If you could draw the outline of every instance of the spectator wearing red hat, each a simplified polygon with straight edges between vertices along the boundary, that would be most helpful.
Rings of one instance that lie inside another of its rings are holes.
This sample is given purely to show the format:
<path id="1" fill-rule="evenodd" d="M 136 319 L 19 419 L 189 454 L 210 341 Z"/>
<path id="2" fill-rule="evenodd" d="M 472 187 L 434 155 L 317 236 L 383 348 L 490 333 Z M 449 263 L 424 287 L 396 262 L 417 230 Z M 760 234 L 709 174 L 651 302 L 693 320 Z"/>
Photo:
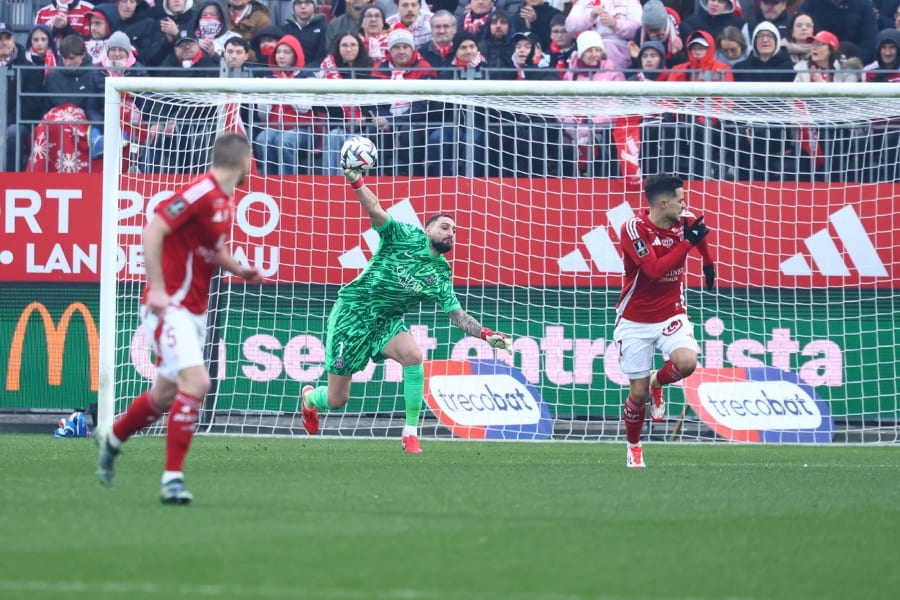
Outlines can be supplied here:
<path id="1" fill-rule="evenodd" d="M 804 102 L 800 100 L 795 100 L 795 120 L 798 126 L 795 133 L 801 152 L 799 159 L 801 163 L 800 172 L 814 174 L 816 178 L 830 179 L 840 177 L 846 166 L 843 162 L 848 153 L 847 142 L 850 132 L 839 127 L 824 126 L 812 120 Z M 811 46 L 810 57 L 795 64 L 795 82 L 856 82 L 859 78 L 857 69 L 847 69 L 841 59 L 840 43 L 837 36 L 825 29 L 810 38 Z"/>
<path id="2" fill-rule="evenodd" d="M 824 29 L 807 40 L 812 44 L 810 58 L 799 62 L 794 65 L 795 74 L 794 82 L 851 82 L 859 80 L 856 72 L 842 71 L 842 66 L 839 39 L 832 33 Z"/>
<path id="3" fill-rule="evenodd" d="M 875 42 L 878 32 L 878 25 L 873 6 L 872 0 L 805 0 L 799 11 L 811 14 L 819 29 L 831 32 L 839 40 L 845 42 L 851 42 L 858 47 L 861 60 L 865 63 L 875 60 Z"/>

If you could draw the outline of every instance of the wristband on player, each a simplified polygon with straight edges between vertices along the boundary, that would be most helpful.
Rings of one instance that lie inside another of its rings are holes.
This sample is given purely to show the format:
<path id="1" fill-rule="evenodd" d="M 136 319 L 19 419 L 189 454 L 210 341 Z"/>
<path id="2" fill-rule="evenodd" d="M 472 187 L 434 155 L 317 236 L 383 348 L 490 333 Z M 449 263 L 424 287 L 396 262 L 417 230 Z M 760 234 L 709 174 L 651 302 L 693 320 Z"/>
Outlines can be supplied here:
<path id="1" fill-rule="evenodd" d="M 362 186 L 363 188 L 364 182 L 362 176 L 361 175 L 356 179 L 348 182 L 352 190 L 359 190 Z"/>
<path id="2" fill-rule="evenodd" d="M 488 336 L 494 335 L 494 332 L 490 329 L 486 327 L 483 327 L 480 332 L 480 338 L 483 340 L 487 340 Z"/>

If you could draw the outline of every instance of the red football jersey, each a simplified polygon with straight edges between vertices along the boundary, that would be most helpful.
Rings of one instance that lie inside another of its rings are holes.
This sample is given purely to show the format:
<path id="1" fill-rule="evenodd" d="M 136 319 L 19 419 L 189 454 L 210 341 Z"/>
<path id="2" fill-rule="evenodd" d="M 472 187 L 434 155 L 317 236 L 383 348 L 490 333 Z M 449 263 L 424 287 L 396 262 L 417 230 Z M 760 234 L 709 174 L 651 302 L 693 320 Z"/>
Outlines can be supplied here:
<path id="1" fill-rule="evenodd" d="M 224 247 L 231 229 L 234 210 L 233 198 L 225 194 L 211 175 L 207 174 L 195 179 L 168 200 L 159 204 L 155 212 L 157 218 L 163 218 L 172 230 L 164 239 L 162 258 L 162 266 L 166 289 L 175 304 L 179 304 L 194 314 L 201 314 L 207 310 L 210 281 L 217 267 L 214 258 L 218 251 Z M 149 289 L 147 284 L 141 303 L 146 303 Z"/>
<path id="2" fill-rule="evenodd" d="M 692 246 L 683 236 L 683 228 L 680 224 L 668 229 L 660 229 L 650 221 L 648 211 L 627 220 L 623 225 L 620 234 L 620 244 L 622 249 L 625 272 L 624 284 L 617 306 L 617 316 L 636 322 L 655 323 L 686 312 L 684 301 L 684 273 L 685 259 Z"/>

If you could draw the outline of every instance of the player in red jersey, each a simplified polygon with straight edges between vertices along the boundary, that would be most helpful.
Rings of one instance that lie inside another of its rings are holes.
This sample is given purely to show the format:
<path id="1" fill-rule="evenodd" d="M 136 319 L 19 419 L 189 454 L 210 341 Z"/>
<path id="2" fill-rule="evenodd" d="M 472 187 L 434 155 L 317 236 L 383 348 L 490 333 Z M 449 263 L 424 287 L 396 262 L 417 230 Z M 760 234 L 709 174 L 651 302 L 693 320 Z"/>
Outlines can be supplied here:
<path id="1" fill-rule="evenodd" d="M 168 410 L 165 469 L 162 478 L 161 502 L 169 504 L 189 504 L 193 495 L 185 488 L 182 466 L 192 440 L 202 400 L 210 386 L 210 378 L 204 363 L 202 350 L 206 335 L 206 314 L 210 282 L 219 267 L 251 283 L 262 283 L 262 276 L 256 268 L 244 267 L 235 261 L 226 246 L 234 214 L 234 189 L 243 183 L 251 168 L 251 148 L 248 140 L 240 134 L 224 134 L 213 145 L 211 168 L 159 205 L 142 233 L 147 282 L 140 307 L 142 324 L 151 340 L 156 359 L 157 377 L 152 387 L 136 397 L 127 410 L 114 424 L 111 431 L 99 431 L 96 438 L 100 451 L 97 474 L 104 485 L 112 485 L 115 459 L 120 452 L 121 444 L 138 431 L 156 421 Z"/>
<path id="2" fill-rule="evenodd" d="M 630 379 L 630 392 L 624 406 L 624 416 L 628 446 L 627 467 L 645 467 L 640 440 L 647 404 L 651 401 L 651 418 L 661 422 L 665 413 L 661 386 L 683 379 L 695 371 L 699 348 L 693 334 L 693 327 L 687 317 L 684 301 L 684 267 L 687 254 L 696 246 L 702 257 L 707 289 L 711 290 L 715 282 L 715 272 L 712 254 L 705 238 L 709 232 L 702 215 L 696 218 L 685 210 L 683 183 L 677 176 L 662 173 L 647 177 L 644 186 L 649 209 L 625 222 L 619 235 L 625 264 L 625 282 L 616 308 L 617 318 L 613 336 L 618 349 L 621 369 Z M 655 347 L 670 357 L 657 372 L 652 369 Z"/>

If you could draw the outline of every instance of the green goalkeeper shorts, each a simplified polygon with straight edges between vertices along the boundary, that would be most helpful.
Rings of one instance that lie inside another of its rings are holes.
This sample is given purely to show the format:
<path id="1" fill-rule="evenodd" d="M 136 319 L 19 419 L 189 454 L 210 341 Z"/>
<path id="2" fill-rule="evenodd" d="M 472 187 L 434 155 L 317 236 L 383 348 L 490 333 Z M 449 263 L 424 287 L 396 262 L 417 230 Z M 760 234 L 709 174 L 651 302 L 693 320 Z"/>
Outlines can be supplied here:
<path id="1" fill-rule="evenodd" d="M 371 359 L 380 362 L 386 358 L 382 352 L 389 341 L 399 333 L 409 331 L 401 317 L 392 317 L 386 318 L 370 315 L 367 310 L 355 303 L 338 299 L 332 308 L 327 322 L 325 367 L 327 372 L 348 376 L 363 370 Z"/>

